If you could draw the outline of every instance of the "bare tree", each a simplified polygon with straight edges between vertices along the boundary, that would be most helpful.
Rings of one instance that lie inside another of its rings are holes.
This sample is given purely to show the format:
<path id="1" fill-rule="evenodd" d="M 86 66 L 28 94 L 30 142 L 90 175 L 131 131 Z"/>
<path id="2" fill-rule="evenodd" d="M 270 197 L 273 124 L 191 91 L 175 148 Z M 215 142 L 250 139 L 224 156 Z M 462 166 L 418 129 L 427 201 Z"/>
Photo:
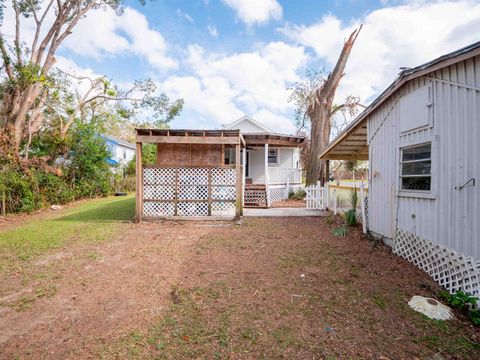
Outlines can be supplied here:
<path id="1" fill-rule="evenodd" d="M 66 38 L 70 35 L 80 19 L 86 15 L 90 10 L 102 7 L 109 7 L 119 10 L 120 0 L 115 0 L 12 0 L 12 7 L 15 14 L 15 32 L 12 43 L 7 42 L 8 37 L 0 31 L 0 58 L 3 62 L 1 70 L 7 78 L 2 82 L 1 93 L 1 119 L 4 130 L 10 132 L 13 138 L 14 152 L 18 155 L 20 146 L 23 140 L 27 138 L 43 119 L 43 101 L 47 98 L 46 87 L 48 80 L 48 76 L 55 62 L 55 53 Z M 35 31 L 32 42 L 27 47 L 22 46 L 21 22 L 27 18 L 33 18 L 35 23 Z M 53 23 L 46 25 L 45 20 L 49 14 L 53 14 Z"/>
<path id="2" fill-rule="evenodd" d="M 336 112 L 348 109 L 354 109 L 359 103 L 359 99 L 355 97 L 349 97 L 345 103 L 340 105 L 334 105 L 333 102 L 339 83 L 344 74 L 345 67 L 352 48 L 362 27 L 361 25 L 359 28 L 352 32 L 348 39 L 344 44 L 341 53 L 333 70 L 326 77 L 320 76 L 313 77 L 306 83 L 298 84 L 292 93 L 291 100 L 294 101 L 297 107 L 297 118 L 301 118 L 303 123 L 307 116 L 310 121 L 310 147 L 307 162 L 307 168 L 306 181 L 307 185 L 316 183 L 319 179 L 323 184 L 326 181 L 328 176 L 325 161 L 320 161 L 318 157 L 323 149 L 328 145 L 332 127 L 332 117 Z"/>

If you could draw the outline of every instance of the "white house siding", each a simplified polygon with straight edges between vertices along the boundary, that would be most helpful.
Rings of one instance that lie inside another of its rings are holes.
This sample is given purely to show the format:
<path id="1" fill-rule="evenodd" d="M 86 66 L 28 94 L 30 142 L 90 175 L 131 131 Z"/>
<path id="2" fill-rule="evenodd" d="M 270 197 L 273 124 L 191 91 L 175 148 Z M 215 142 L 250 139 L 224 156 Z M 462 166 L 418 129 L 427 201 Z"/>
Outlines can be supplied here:
<path id="1" fill-rule="evenodd" d="M 401 229 L 480 261 L 480 90 L 480 56 L 450 66 L 407 83 L 379 107 L 368 119 L 369 157 L 370 161 L 369 224 L 370 231 L 392 239 L 396 229 Z M 413 197 L 395 196 L 399 189 L 399 147 L 425 142 L 432 141 L 432 199 Z M 425 128 L 401 134 L 399 125 L 402 120 L 399 110 L 399 98 L 429 84 L 433 87 L 432 127 Z M 476 186 L 455 191 L 455 186 L 462 185 L 472 177 L 477 181 Z"/>
<path id="2" fill-rule="evenodd" d="M 257 147 L 250 150 L 249 167 L 249 178 L 251 178 L 254 183 L 265 183 L 265 151 L 264 147 Z M 269 145 L 269 149 L 278 149 L 278 164 L 269 164 L 269 167 L 296 168 L 299 155 L 299 148 L 287 148 L 289 147 L 277 148 Z"/>
<path id="3" fill-rule="evenodd" d="M 114 146 L 114 150 L 113 159 L 120 163 L 121 164 L 126 164 L 132 160 L 133 160 L 135 153 L 135 149 L 130 148 L 122 145 L 120 144 L 115 144 Z M 124 149 L 126 152 L 126 157 L 124 160 Z"/>

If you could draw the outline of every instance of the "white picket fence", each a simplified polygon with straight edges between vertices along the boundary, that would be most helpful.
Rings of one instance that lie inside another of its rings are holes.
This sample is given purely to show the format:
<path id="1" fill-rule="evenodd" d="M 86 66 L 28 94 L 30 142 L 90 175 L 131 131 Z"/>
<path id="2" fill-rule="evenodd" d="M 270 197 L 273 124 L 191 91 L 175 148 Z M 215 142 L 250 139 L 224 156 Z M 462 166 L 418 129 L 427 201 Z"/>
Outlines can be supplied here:
<path id="1" fill-rule="evenodd" d="M 316 185 L 305 186 L 306 198 L 306 208 L 310 210 L 325 210 L 328 205 L 328 185 L 322 188 L 319 181 Z"/>

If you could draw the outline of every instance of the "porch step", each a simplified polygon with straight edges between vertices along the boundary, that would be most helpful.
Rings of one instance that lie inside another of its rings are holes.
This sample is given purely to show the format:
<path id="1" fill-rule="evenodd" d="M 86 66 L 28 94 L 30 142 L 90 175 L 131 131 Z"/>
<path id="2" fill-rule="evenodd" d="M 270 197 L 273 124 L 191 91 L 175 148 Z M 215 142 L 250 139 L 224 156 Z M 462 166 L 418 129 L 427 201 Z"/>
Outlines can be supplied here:
<path id="1" fill-rule="evenodd" d="M 253 185 L 248 185 L 245 189 L 244 202 L 244 206 L 247 207 L 264 208 L 268 207 L 267 200 L 267 195 L 265 185 L 255 185 L 254 187 L 250 187 Z"/>
<path id="2" fill-rule="evenodd" d="M 265 190 L 266 188 L 265 184 L 246 184 L 245 187 L 246 190 Z"/>

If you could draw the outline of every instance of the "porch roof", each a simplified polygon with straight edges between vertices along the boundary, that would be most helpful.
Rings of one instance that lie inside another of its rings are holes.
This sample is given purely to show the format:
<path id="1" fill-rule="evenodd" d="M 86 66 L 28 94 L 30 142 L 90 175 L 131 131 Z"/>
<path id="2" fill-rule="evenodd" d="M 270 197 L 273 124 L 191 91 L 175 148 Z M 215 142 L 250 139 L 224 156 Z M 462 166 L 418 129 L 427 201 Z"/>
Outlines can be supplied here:
<path id="1" fill-rule="evenodd" d="M 246 147 L 245 139 L 239 130 L 198 130 L 176 129 L 152 129 L 136 128 L 136 143 L 152 143 L 175 144 L 220 144 L 235 145 L 239 144 L 243 147 Z"/>
<path id="2" fill-rule="evenodd" d="M 245 140 L 247 146 L 262 146 L 268 144 L 277 147 L 296 147 L 304 144 L 305 138 L 301 136 L 297 136 L 281 134 L 273 133 L 243 133 Z"/>
<path id="3" fill-rule="evenodd" d="M 320 159 L 331 160 L 368 160 L 367 118 L 372 113 L 407 82 L 413 79 L 430 74 L 432 72 L 461 61 L 480 55 L 480 41 L 455 51 L 437 58 L 431 61 L 413 68 L 407 68 L 401 71 L 395 80 L 343 131 L 327 146 L 319 156 Z"/>

